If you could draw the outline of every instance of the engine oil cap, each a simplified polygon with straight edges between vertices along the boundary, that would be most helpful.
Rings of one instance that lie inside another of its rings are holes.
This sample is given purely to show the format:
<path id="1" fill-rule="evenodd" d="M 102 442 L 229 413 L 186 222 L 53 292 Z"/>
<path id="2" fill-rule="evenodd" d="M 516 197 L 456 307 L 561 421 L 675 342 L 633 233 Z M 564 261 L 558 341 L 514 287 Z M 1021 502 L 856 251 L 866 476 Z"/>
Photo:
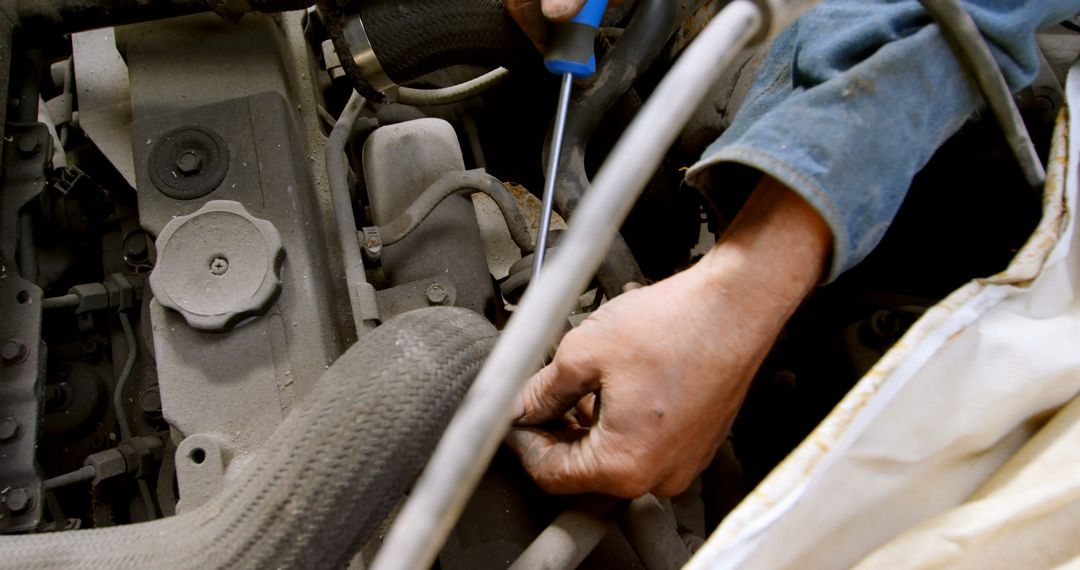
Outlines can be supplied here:
<path id="1" fill-rule="evenodd" d="M 285 253 L 279 232 L 271 222 L 252 216 L 240 203 L 233 201 L 210 201 L 193 214 L 174 218 L 164 227 L 157 240 L 158 261 L 149 278 L 152 293 L 159 304 L 180 314 L 192 328 L 209 332 L 227 332 L 245 318 L 263 314 L 273 303 L 282 288 L 279 274 Z"/>

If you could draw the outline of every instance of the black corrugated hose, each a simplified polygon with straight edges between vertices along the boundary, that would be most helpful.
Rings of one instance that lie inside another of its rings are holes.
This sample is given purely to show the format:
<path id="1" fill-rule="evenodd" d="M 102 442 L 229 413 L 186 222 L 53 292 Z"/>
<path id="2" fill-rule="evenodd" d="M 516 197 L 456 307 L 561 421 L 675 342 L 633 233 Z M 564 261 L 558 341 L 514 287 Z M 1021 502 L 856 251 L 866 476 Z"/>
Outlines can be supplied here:
<path id="1" fill-rule="evenodd" d="M 348 16 L 359 14 L 372 48 L 388 77 L 400 85 L 434 71 L 459 64 L 512 68 L 527 62 L 539 61 L 539 55 L 507 12 L 501 0 L 320 0 L 319 5 L 345 71 L 361 95 L 371 101 L 384 101 L 384 96 L 373 89 L 350 56 L 350 47 L 344 39 L 343 30 Z"/>

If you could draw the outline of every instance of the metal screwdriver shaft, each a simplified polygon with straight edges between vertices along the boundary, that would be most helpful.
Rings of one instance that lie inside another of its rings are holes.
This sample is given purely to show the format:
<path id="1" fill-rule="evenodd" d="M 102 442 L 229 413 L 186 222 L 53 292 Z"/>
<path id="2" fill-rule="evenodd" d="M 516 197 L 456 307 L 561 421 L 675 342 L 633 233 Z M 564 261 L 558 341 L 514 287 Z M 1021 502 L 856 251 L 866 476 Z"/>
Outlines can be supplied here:
<path id="1" fill-rule="evenodd" d="M 544 63 L 550 72 L 562 77 L 560 93 L 548 160 L 540 221 L 537 237 L 530 283 L 536 283 L 543 266 L 546 252 L 564 136 L 574 79 L 591 76 L 596 70 L 596 60 L 593 47 L 596 32 L 607 6 L 608 0 L 587 0 L 577 16 L 569 21 L 556 26 L 554 37 Z"/>
<path id="2" fill-rule="evenodd" d="M 536 243 L 533 266 L 530 283 L 536 282 L 544 262 L 552 215 L 555 191 L 557 184 L 557 175 L 560 162 L 566 124 L 573 84 L 573 75 L 568 73 L 563 76 L 560 93 L 546 174 L 541 216 Z"/>

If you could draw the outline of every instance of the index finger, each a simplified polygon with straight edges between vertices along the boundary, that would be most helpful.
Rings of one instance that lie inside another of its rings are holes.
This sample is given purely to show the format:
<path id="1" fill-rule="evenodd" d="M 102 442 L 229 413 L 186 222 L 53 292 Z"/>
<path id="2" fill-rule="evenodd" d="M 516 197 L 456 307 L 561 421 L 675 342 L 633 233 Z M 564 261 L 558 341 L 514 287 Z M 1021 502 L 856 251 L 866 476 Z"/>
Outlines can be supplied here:
<path id="1" fill-rule="evenodd" d="M 506 443 L 519 457 L 525 470 L 544 491 L 551 494 L 566 494 L 599 493 L 633 499 L 648 492 L 652 482 L 640 480 L 639 473 L 627 472 L 611 460 L 612 455 L 599 447 L 598 428 L 585 431 L 572 441 L 562 441 L 552 434 L 536 428 L 517 428 L 511 430 L 506 439 Z"/>

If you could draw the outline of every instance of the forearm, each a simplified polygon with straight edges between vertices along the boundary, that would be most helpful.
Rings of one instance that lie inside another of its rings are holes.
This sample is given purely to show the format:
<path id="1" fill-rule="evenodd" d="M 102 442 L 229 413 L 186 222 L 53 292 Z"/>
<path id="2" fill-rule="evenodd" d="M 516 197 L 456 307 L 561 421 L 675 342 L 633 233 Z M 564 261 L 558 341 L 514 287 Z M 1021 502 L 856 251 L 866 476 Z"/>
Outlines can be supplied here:
<path id="1" fill-rule="evenodd" d="M 671 301 L 698 306 L 697 322 L 685 325 L 699 328 L 707 349 L 712 338 L 722 341 L 725 345 L 712 347 L 719 351 L 743 351 L 748 369 L 756 369 L 786 322 L 810 292 L 821 280 L 832 250 L 832 236 L 829 227 L 815 209 L 799 196 L 767 176 L 759 184 L 734 221 L 714 247 L 696 266 L 674 278 L 681 286 L 672 290 L 684 298 Z M 739 331 L 737 335 L 730 335 L 732 326 Z M 735 321 L 730 316 L 733 311 L 740 316 Z"/>

